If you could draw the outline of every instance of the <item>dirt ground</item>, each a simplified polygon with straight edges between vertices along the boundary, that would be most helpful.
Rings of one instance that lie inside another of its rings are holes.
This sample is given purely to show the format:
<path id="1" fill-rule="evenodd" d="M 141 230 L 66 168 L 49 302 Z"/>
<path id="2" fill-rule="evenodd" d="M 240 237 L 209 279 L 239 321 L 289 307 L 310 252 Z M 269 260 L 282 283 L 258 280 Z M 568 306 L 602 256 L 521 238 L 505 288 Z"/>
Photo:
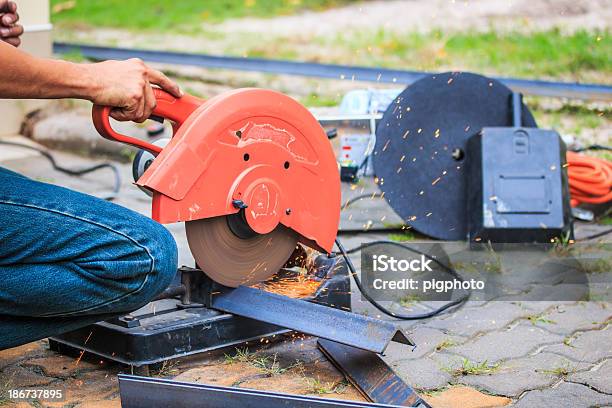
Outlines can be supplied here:
<path id="1" fill-rule="evenodd" d="M 508 29 L 519 28 L 523 30 L 535 29 L 540 30 L 560 26 L 569 31 L 585 29 L 606 28 L 612 20 L 612 1 L 608 0 L 398 0 L 359 3 L 349 6 L 317 13 L 311 12 L 295 16 L 277 17 L 271 20 L 250 18 L 224 22 L 217 27 L 220 31 L 228 33 L 245 31 L 266 34 L 300 35 L 304 34 L 329 35 L 361 27 L 383 28 L 398 32 L 428 31 L 436 29 L 464 31 L 469 30 L 485 30 L 493 26 L 497 29 Z"/>

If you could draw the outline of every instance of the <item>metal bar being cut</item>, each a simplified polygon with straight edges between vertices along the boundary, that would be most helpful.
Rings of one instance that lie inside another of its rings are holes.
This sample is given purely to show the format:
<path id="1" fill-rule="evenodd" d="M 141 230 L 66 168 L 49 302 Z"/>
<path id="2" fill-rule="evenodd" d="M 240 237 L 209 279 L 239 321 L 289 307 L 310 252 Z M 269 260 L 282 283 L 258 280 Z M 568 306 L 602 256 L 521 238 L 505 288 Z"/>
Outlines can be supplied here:
<path id="1" fill-rule="evenodd" d="M 53 47 L 54 53 L 61 54 L 77 53 L 87 58 L 97 60 L 139 58 L 145 61 L 181 65 L 185 65 L 246 71 L 266 72 L 270 73 L 329 78 L 386 83 L 397 83 L 399 87 L 409 85 L 425 76 L 433 74 L 428 72 L 379 68 L 373 67 L 353 66 L 255 58 L 216 56 L 203 54 L 137 49 L 106 47 L 54 42 Z M 607 101 L 612 101 L 612 86 L 596 84 L 587 84 L 493 77 L 515 91 L 532 95 Z"/>
<path id="2" fill-rule="evenodd" d="M 187 383 L 170 380 L 119 374 L 119 383 L 122 408 L 178 407 L 185 408 L 335 408 L 402 408 L 397 406 L 364 402 L 331 399 L 276 393 L 231 387 L 224 387 L 193 383 Z"/>
<path id="3" fill-rule="evenodd" d="M 345 376 L 360 392 L 364 397 L 373 402 L 410 407 L 430 408 L 429 404 L 422 400 L 416 392 L 398 376 L 392 370 L 377 354 L 328 340 L 318 338 L 318 347 L 323 353 Z"/>
<path id="4" fill-rule="evenodd" d="M 277 325 L 283 327 L 377 353 L 383 353 L 390 341 L 394 341 L 413 346 L 414 342 L 393 323 L 313 303 L 298 299 L 294 299 L 248 287 L 241 286 L 234 289 L 228 288 L 214 295 L 212 301 L 212 308 L 225 312 Z"/>

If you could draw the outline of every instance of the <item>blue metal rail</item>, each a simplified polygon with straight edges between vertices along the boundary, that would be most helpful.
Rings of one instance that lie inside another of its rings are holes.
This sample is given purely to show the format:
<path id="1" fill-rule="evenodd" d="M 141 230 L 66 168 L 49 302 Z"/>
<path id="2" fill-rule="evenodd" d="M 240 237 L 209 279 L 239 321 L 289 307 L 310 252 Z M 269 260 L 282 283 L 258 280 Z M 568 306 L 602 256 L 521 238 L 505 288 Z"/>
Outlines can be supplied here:
<path id="1" fill-rule="evenodd" d="M 78 53 L 87 58 L 95 60 L 139 58 L 145 61 L 152 62 L 246 71 L 253 71 L 280 74 L 328 78 L 385 83 L 396 83 L 400 85 L 410 85 L 424 76 L 433 74 L 428 72 L 330 64 L 325 64 L 256 58 L 233 57 L 165 51 L 119 48 L 55 42 L 53 46 L 54 52 L 58 54 Z M 531 95 L 591 100 L 612 101 L 612 86 L 597 84 L 587 84 L 563 82 L 556 82 L 510 78 L 501 77 L 497 79 L 515 91 Z"/>

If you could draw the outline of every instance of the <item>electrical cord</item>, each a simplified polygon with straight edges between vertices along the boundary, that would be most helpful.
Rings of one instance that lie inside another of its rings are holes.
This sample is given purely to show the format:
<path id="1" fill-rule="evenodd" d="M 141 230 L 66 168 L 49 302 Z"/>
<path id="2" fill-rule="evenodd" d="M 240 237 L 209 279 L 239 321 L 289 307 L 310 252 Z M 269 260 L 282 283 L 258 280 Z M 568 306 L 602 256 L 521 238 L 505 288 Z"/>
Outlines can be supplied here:
<path id="1" fill-rule="evenodd" d="M 573 152 L 567 152 L 568 174 L 571 199 L 571 203 L 574 207 L 583 203 L 592 204 L 605 204 L 612 200 L 612 162 L 607 160 L 580 154 Z"/>
<path id="2" fill-rule="evenodd" d="M 347 251 L 338 239 L 336 238 L 335 242 L 338 249 L 345 260 L 359 290 L 369 303 L 373 305 L 376 309 L 389 316 L 402 320 L 419 320 L 433 317 L 452 307 L 460 305 L 467 301 L 471 294 L 471 291 L 459 298 L 449 302 L 435 310 L 425 313 L 410 315 L 403 314 L 394 312 L 384 307 L 370 296 L 363 287 L 360 279 L 357 274 L 356 269 L 349 256 L 349 254 L 356 252 L 368 247 L 381 244 L 399 247 L 417 254 L 422 255 L 436 263 L 452 276 L 462 282 L 465 280 L 452 268 L 444 264 L 427 254 L 414 248 L 392 241 L 380 240 L 366 243 Z"/>
<path id="3" fill-rule="evenodd" d="M 593 234 L 582 238 L 576 241 L 586 241 L 591 240 L 605 236 L 612 233 L 612 228 L 605 230 L 598 233 Z"/>
<path id="4" fill-rule="evenodd" d="M 612 147 L 603 145 L 595 144 L 584 147 L 576 148 L 577 149 L 573 149 L 570 151 L 577 152 L 582 152 L 591 150 L 600 151 L 612 151 Z"/>
<path id="5" fill-rule="evenodd" d="M 114 174 L 114 186 L 112 192 L 109 194 L 98 198 L 101 198 L 108 201 L 114 200 L 117 197 L 121 187 L 121 177 L 120 172 L 116 165 L 107 162 L 94 165 L 93 166 L 80 169 L 72 169 L 63 167 L 58 165 L 54 157 L 47 151 L 31 145 L 20 143 L 0 140 L 0 144 L 5 145 L 29 149 L 37 152 L 47 159 L 55 170 L 73 176 L 80 176 L 104 168 L 109 168 Z"/>
<path id="6" fill-rule="evenodd" d="M 348 200 L 347 201 L 343 206 L 343 210 L 358 201 L 365 198 L 372 198 L 370 199 L 377 198 L 384 198 L 384 195 L 380 193 L 367 193 L 369 194 L 365 194 L 359 195 Z"/>

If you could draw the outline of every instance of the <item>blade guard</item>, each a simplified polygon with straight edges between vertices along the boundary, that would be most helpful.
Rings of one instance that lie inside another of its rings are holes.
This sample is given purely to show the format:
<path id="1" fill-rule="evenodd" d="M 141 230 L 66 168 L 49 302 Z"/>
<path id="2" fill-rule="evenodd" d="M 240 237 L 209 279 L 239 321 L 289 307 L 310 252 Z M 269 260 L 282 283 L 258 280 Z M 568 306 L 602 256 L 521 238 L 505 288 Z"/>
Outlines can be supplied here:
<path id="1" fill-rule="evenodd" d="M 334 153 L 323 129 L 308 110 L 290 97 L 270 90 L 254 89 L 240 89 L 222 94 L 203 103 L 175 128 L 175 135 L 136 183 L 153 191 L 152 218 L 162 223 L 182 222 L 233 214 L 243 209 L 245 219 L 253 230 L 262 234 L 270 232 L 280 223 L 297 232 L 303 244 L 331 253 L 337 231 L 340 214 L 340 180 Z"/>

